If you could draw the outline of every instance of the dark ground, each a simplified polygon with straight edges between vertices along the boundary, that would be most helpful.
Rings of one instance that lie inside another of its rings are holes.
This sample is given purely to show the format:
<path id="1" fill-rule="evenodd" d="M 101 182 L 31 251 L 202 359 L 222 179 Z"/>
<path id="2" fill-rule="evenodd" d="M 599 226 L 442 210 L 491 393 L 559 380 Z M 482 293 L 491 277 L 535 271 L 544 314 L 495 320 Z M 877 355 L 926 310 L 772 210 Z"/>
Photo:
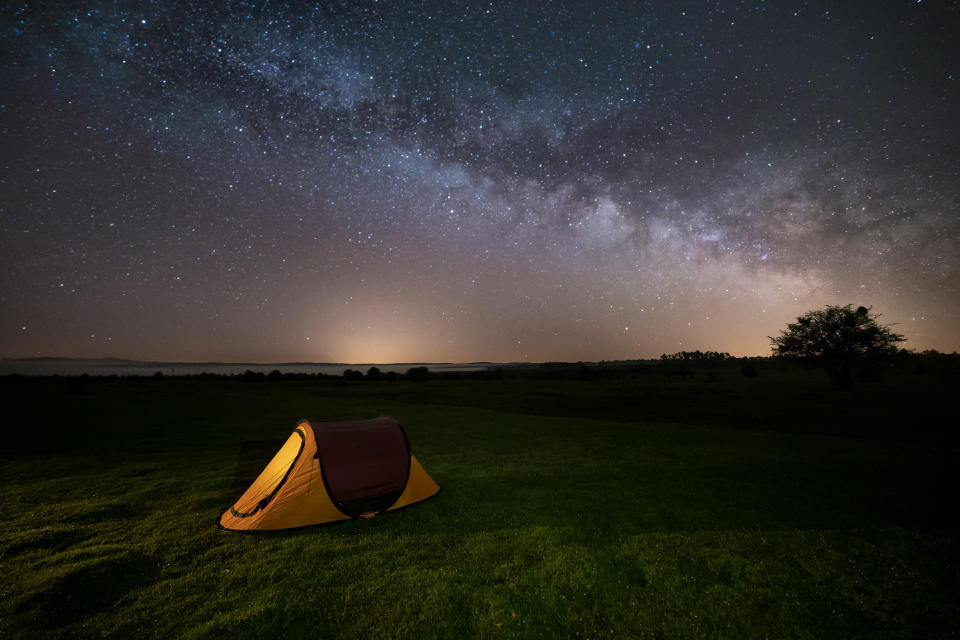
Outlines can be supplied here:
<path id="1" fill-rule="evenodd" d="M 289 637 L 955 637 L 960 632 L 958 559 L 956 377 L 949 364 L 917 362 L 889 370 L 851 394 L 830 392 L 824 373 L 766 361 L 754 364 L 758 377 L 745 377 L 738 363 L 591 368 L 506 369 L 498 380 L 393 381 L 188 379 L 7 379 L 0 381 L 0 399 L 5 409 L 0 490 L 6 518 L 0 524 L 0 629 L 2 637 L 271 637 L 282 633 Z M 304 417 L 321 420 L 371 416 L 388 412 L 404 423 L 417 456 L 444 491 L 418 506 L 373 519 L 268 536 L 219 532 L 214 523 Z"/>

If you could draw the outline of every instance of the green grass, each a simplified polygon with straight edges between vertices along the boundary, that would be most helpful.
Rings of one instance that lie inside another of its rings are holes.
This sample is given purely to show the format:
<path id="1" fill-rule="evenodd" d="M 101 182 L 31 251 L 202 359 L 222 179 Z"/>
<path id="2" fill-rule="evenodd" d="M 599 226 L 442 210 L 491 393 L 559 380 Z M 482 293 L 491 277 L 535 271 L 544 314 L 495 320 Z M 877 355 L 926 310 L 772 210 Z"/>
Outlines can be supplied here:
<path id="1" fill-rule="evenodd" d="M 905 373 L 847 394 L 832 394 L 820 372 L 764 369 L 756 380 L 722 369 L 717 383 L 641 374 L 637 379 L 574 381 L 521 380 L 354 383 L 295 381 L 249 383 L 227 380 L 25 380 L 0 383 L 6 416 L 0 455 L 0 637 L 404 637 L 775 637 L 955 637 L 960 632 L 956 485 L 957 439 L 952 427 L 952 382 Z M 242 535 L 218 531 L 215 521 L 280 446 L 301 416 L 320 420 L 377 415 L 391 413 L 405 425 L 416 455 L 444 490 L 432 500 L 382 517 L 273 535 Z"/>

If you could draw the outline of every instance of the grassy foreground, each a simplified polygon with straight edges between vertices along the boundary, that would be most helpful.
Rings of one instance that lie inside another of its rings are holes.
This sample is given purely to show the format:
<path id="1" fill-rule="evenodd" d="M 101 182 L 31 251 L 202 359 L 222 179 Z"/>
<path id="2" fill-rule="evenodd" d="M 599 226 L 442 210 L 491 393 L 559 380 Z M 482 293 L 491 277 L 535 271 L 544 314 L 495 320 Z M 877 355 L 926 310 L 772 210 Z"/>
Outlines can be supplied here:
<path id="1" fill-rule="evenodd" d="M 603 637 L 955 637 L 960 634 L 956 435 L 951 429 L 953 382 L 908 375 L 862 386 L 855 394 L 832 394 L 821 372 L 763 370 L 751 380 L 733 370 L 685 381 L 656 374 L 616 380 L 561 381 L 525 380 L 334 383 L 330 381 L 245 382 L 221 379 L 9 380 L 0 383 L 6 417 L 0 454 L 0 637 L 320 638 Z M 404 423 L 416 455 L 443 490 L 439 496 L 409 509 L 377 518 L 272 535 L 221 533 L 214 523 L 289 435 L 297 418 L 328 419 L 371 416 L 388 412 Z"/>

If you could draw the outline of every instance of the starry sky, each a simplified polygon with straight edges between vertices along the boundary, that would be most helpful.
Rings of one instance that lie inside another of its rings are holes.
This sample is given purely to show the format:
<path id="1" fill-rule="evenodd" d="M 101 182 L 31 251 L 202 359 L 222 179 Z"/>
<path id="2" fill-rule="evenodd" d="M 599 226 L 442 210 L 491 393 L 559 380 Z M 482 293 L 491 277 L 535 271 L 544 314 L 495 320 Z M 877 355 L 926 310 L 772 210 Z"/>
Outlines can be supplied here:
<path id="1" fill-rule="evenodd" d="M 277 362 L 529 361 L 649 358 L 681 350 L 710 349 L 741 355 L 769 354 L 769 338 L 804 311 L 830 304 L 870 305 L 917 349 L 960 348 L 960 5 L 956 2 L 542 2 L 327 2 L 315 4 L 224 2 L 205 7 L 161 0 L 154 2 L 24 3 L 0 9 L 0 131 L 0 355 Z"/>

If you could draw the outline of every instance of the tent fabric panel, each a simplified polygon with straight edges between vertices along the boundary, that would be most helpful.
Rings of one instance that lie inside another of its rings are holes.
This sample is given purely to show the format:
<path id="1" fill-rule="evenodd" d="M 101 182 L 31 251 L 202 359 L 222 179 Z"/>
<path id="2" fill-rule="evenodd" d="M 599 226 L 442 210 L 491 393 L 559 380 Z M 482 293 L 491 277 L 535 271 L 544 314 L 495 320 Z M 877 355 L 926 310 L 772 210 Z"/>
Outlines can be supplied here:
<path id="1" fill-rule="evenodd" d="M 256 527 L 261 530 L 272 530 L 293 528 L 339 521 L 349 519 L 349 516 L 337 509 L 327 492 L 322 477 L 322 470 L 317 459 L 311 458 L 306 460 L 305 468 L 290 483 L 289 494 L 271 506 Z"/>
<path id="2" fill-rule="evenodd" d="M 246 491 L 233 505 L 232 510 L 237 517 L 251 516 L 263 508 L 275 493 L 290 471 L 305 444 L 305 435 L 303 430 L 295 430 Z"/>
<path id="3" fill-rule="evenodd" d="M 349 517 L 337 509 L 330 498 L 325 486 L 321 465 L 317 455 L 317 444 L 314 431 L 308 421 L 302 421 L 297 427 L 305 432 L 305 445 L 304 452 L 290 478 L 271 504 L 257 526 L 258 530 L 272 530 L 292 528 L 347 519 Z"/>
<path id="4" fill-rule="evenodd" d="M 219 526 L 224 529 L 234 531 L 238 531 L 255 530 L 263 513 L 262 511 L 253 517 L 241 518 L 234 516 L 228 508 L 221 516 L 218 522 Z"/>
<path id="5" fill-rule="evenodd" d="M 282 484 L 278 486 L 267 504 L 250 516 L 240 518 L 233 513 L 237 510 L 237 504 L 227 510 L 220 518 L 219 524 L 224 529 L 241 531 L 262 529 L 261 522 L 273 509 L 275 504 L 284 499 L 284 496 L 289 495 L 289 488 L 301 475 L 305 462 L 309 462 L 315 450 L 315 445 L 310 430 L 303 427 L 301 421 L 291 435 L 291 439 L 295 439 L 302 444 L 302 448 L 292 467 L 290 467 Z"/>
<path id="6" fill-rule="evenodd" d="M 263 531 L 280 530 L 336 522 L 351 518 L 336 508 L 326 491 L 323 481 L 319 461 L 311 457 L 304 456 L 304 468 L 292 473 L 282 492 L 262 511 L 252 518 L 236 518 L 228 510 L 221 518 L 220 524 L 224 529 L 243 531 Z"/>
<path id="7" fill-rule="evenodd" d="M 315 455 L 316 445 L 312 429 L 306 428 L 310 424 L 302 421 L 297 429 L 304 434 L 303 450 L 285 481 L 266 507 L 253 516 L 245 518 L 237 518 L 229 510 L 221 516 L 220 526 L 228 530 L 247 531 L 261 531 L 285 529 L 350 519 L 347 515 L 337 510 L 326 491 L 319 462 Z"/>
<path id="8" fill-rule="evenodd" d="M 390 508 L 389 510 L 399 509 L 403 507 L 426 499 L 433 496 L 440 491 L 440 487 L 426 472 L 414 455 L 410 455 L 410 470 L 407 484 L 402 494 Z"/>
<path id="9" fill-rule="evenodd" d="M 348 423 L 318 423 L 314 425 L 314 433 L 327 489 L 337 508 L 351 516 L 387 510 L 400 496 L 406 486 L 409 469 L 409 453 L 405 436 L 398 423 L 387 417 L 373 420 Z"/>

